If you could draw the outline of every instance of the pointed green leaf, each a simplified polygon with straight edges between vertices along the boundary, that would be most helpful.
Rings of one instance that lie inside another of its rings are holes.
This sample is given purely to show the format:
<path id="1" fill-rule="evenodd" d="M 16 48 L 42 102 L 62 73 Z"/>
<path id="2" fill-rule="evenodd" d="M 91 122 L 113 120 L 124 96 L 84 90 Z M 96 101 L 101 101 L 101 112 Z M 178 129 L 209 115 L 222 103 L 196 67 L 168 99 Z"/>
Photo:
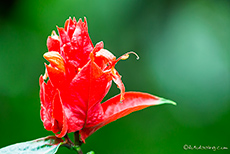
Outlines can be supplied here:
<path id="1" fill-rule="evenodd" d="M 38 139 L 31 141 L 30 141 L 19 143 L 5 147 L 0 149 L 0 154 L 36 154 L 55 154 L 60 146 L 62 143 L 63 145 L 63 140 L 54 136 L 50 136 L 46 137 Z"/>
<path id="2" fill-rule="evenodd" d="M 163 98 L 159 98 L 159 99 L 162 105 L 163 104 L 168 104 L 177 105 L 174 101 Z"/>

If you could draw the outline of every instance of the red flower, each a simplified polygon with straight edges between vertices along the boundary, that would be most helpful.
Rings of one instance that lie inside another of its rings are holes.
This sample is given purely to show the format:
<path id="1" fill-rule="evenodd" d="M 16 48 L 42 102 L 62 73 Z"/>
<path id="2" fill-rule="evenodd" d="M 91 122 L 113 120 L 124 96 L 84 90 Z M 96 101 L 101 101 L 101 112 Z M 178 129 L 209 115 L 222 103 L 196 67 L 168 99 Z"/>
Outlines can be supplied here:
<path id="1" fill-rule="evenodd" d="M 58 30 L 59 36 L 53 31 L 51 36 L 49 36 L 47 42 L 48 52 L 44 54 L 44 58 L 50 63 L 49 65 L 45 64 L 46 70 L 45 75 L 40 77 L 40 88 L 41 110 L 41 119 L 46 129 L 55 133 L 57 137 L 63 137 L 67 133 L 79 131 L 83 141 L 90 135 L 98 129 L 103 126 L 134 111 L 142 109 L 149 106 L 165 103 L 173 103 L 171 102 L 148 94 L 137 92 L 125 92 L 125 88 L 120 76 L 114 67 L 117 62 L 122 59 L 127 59 L 129 54 L 134 52 L 129 52 L 117 59 L 112 53 L 105 49 L 103 49 L 103 42 L 100 42 L 94 47 L 89 36 L 87 24 L 85 18 L 84 23 L 81 19 L 77 22 L 74 17 L 72 21 L 70 17 L 66 22 L 64 28 L 57 28 Z M 121 92 L 121 94 L 101 104 L 102 100 L 108 92 L 111 86 L 112 80 L 116 83 Z"/>

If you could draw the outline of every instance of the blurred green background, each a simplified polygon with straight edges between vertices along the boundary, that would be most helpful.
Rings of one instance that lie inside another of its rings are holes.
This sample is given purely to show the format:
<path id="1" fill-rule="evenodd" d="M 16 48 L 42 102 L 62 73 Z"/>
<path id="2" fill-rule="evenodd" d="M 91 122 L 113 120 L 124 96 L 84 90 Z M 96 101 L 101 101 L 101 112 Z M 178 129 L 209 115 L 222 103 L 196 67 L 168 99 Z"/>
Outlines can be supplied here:
<path id="1" fill-rule="evenodd" d="M 191 150 L 187 151 L 183 150 L 183 145 L 226 146 L 229 150 L 217 152 L 230 154 L 230 48 L 230 1 L 226 0 L 190 0 L 184 1 L 174 0 L 118 0 L 114 1 L 100 0 L 6 0 L 0 2 L 0 129 L 0 147 L 19 142 L 31 140 L 53 134 L 45 130 L 40 119 L 40 107 L 38 77 L 44 73 L 44 63 L 43 54 L 47 51 L 46 39 L 57 26 L 63 27 L 66 19 L 74 16 L 78 19 L 86 16 L 89 28 L 89 33 L 94 44 L 103 40 L 107 49 L 114 53 L 117 57 L 128 51 L 132 50 L 138 53 L 141 59 L 137 61 L 132 54 L 128 60 L 119 62 L 116 67 L 122 76 L 127 91 L 143 91 L 176 101 L 178 106 L 166 105 L 151 107 L 134 113 L 102 128 L 96 132 L 86 140 L 86 144 L 82 146 L 84 152 L 93 150 L 98 154 L 166 154 L 175 153 L 179 154 L 190 153 L 212 153 L 212 150 L 203 151 Z M 113 85 L 106 99 L 118 94 L 119 90 Z M 66 148 L 60 148 L 59 154 L 75 153 Z"/>

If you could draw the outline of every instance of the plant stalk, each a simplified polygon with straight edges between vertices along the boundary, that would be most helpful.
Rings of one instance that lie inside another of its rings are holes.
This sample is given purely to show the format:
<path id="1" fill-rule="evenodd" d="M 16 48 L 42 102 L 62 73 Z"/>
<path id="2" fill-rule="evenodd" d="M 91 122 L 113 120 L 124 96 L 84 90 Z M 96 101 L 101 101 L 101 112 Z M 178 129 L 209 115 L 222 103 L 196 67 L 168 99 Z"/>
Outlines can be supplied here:
<path id="1" fill-rule="evenodd" d="M 79 138 L 79 132 L 77 133 L 75 131 L 74 136 L 74 139 L 75 143 L 73 143 L 70 139 L 67 134 L 64 136 L 65 140 L 65 143 L 62 145 L 64 146 L 75 151 L 79 154 L 83 154 L 83 152 L 80 147 L 80 146 L 82 143 Z M 78 138 L 76 138 L 77 136 L 78 133 Z M 76 133 L 76 136 L 75 134 Z"/>
<path id="2" fill-rule="evenodd" d="M 81 146 L 83 142 L 80 140 L 80 138 L 79 131 L 75 131 L 77 132 L 74 132 L 74 144 L 80 146 Z"/>

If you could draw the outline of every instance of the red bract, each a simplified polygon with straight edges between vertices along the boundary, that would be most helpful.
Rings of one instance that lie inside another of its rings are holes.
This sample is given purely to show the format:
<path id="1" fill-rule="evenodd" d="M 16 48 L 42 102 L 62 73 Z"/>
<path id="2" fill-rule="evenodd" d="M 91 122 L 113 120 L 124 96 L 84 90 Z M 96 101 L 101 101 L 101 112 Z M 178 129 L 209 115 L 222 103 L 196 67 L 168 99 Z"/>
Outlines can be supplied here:
<path id="1" fill-rule="evenodd" d="M 173 103 L 171 102 L 148 94 L 137 92 L 129 92 L 125 93 L 125 88 L 121 79 L 121 77 L 114 67 L 117 62 L 122 59 L 127 59 L 129 54 L 134 52 L 129 52 L 117 59 L 112 53 L 105 49 L 103 49 L 103 42 L 100 42 L 94 47 L 89 36 L 87 24 L 85 18 L 84 23 L 81 19 L 77 22 L 74 17 L 72 21 L 70 17 L 66 22 L 64 28 L 57 28 L 58 30 L 59 36 L 53 31 L 51 36 L 49 36 L 47 42 L 48 52 L 44 54 L 44 58 L 50 63 L 49 65 L 45 64 L 46 70 L 45 75 L 40 77 L 40 88 L 41 110 L 41 119 L 46 129 L 55 133 L 57 137 L 63 137 L 67 133 L 79 131 L 83 141 L 90 135 L 98 129 L 107 124 L 130 113 L 144 108 L 150 106 L 165 103 Z M 101 104 L 102 100 L 108 92 L 111 86 L 112 80 L 116 83 L 121 92 L 121 94 Z"/>

